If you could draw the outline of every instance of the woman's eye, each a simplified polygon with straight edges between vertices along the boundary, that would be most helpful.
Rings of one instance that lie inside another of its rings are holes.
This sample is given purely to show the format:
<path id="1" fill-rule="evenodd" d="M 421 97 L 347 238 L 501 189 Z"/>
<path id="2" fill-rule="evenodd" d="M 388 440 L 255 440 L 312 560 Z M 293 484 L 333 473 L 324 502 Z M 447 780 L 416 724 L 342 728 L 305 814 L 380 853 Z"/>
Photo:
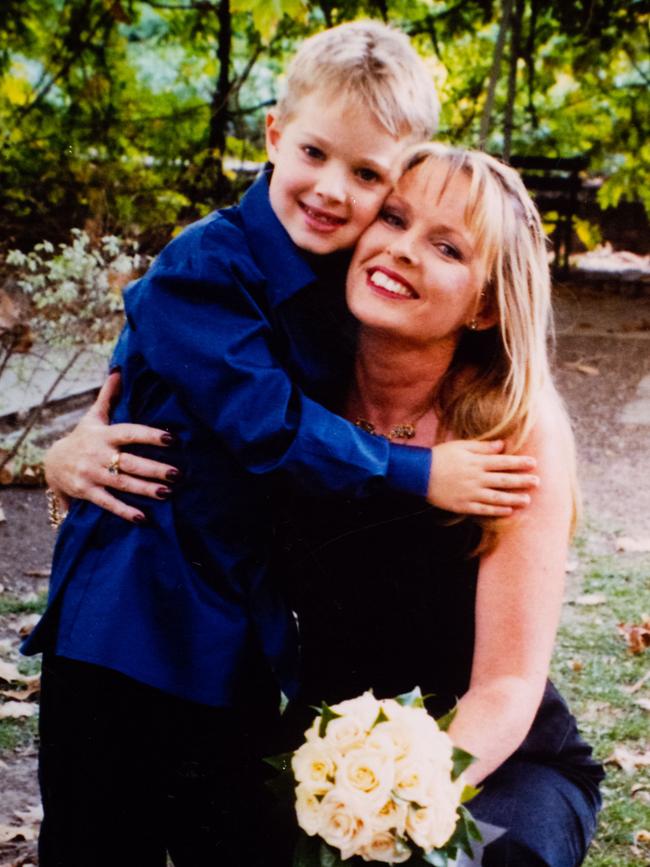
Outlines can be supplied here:
<path id="1" fill-rule="evenodd" d="M 452 245 L 445 242 L 438 242 L 437 246 L 440 251 L 445 257 L 450 258 L 457 260 L 461 260 L 462 256 L 460 252 L 457 248 Z"/>
<path id="2" fill-rule="evenodd" d="M 369 183 L 375 182 L 381 180 L 380 175 L 375 170 L 368 168 L 359 168 L 356 173 L 359 178 L 363 181 Z"/>
<path id="3" fill-rule="evenodd" d="M 324 152 L 319 148 L 315 146 L 309 145 L 304 145 L 302 148 L 304 154 L 308 157 L 312 159 L 321 160 L 325 158 Z"/>
<path id="4" fill-rule="evenodd" d="M 380 219 L 387 225 L 397 228 L 403 227 L 405 222 L 402 216 L 398 212 L 383 209 L 380 213 Z"/>

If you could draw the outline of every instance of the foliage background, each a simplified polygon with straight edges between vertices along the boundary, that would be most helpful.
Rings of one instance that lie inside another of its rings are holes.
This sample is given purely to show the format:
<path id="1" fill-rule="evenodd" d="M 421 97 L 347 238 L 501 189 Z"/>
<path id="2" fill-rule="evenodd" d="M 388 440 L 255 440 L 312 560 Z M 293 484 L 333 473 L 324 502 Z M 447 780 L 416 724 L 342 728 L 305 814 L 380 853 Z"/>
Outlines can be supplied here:
<path id="1" fill-rule="evenodd" d="M 30 248 L 39 240 L 66 241 L 71 227 L 83 227 L 96 236 L 106 233 L 140 237 L 146 247 L 157 248 L 179 226 L 237 197 L 242 182 L 223 158 L 258 160 L 263 158 L 263 115 L 276 94 L 278 77 L 299 40 L 323 27 L 359 17 L 378 17 L 406 30 L 429 62 L 444 103 L 440 137 L 475 147 L 484 138 L 487 149 L 498 154 L 588 155 L 592 174 L 605 178 L 599 194 L 602 205 L 615 205 L 621 198 L 641 201 L 650 212 L 650 12 L 647 0 L 500 0 L 347 0 L 341 3 L 292 0 L 5 0 L 0 5 L 0 233 L 4 247 Z"/>

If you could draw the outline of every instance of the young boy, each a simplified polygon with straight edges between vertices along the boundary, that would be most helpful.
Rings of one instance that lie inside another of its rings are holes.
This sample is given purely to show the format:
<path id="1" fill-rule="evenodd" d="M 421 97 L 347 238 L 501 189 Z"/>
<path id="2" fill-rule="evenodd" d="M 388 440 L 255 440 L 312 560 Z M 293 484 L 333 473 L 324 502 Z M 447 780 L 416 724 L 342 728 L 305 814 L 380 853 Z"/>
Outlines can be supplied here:
<path id="1" fill-rule="evenodd" d="M 285 95 L 267 121 L 267 145 L 274 172 L 259 179 L 236 207 L 212 215 L 190 227 L 163 250 L 147 274 L 125 294 L 127 322 L 113 357 L 122 374 L 122 396 L 112 420 L 134 421 L 170 431 L 175 442 L 166 453 L 183 475 L 172 499 L 164 495 L 129 525 L 89 503 L 75 502 L 56 545 L 49 608 L 25 646 L 25 653 L 44 652 L 41 713 L 41 781 L 45 814 L 40 845 L 40 865 L 164 865 L 167 850 L 176 866 L 268 864 L 254 822 L 261 808 L 259 757 L 269 748 L 264 739 L 277 716 L 277 681 L 290 694 L 295 684 L 296 639 L 291 615 L 265 574 L 271 535 L 272 479 L 288 477 L 308 490 L 361 496 L 382 485 L 424 496 L 446 509 L 461 501 L 465 476 L 476 477 L 473 465 L 449 472 L 450 450 L 439 446 L 430 482 L 431 452 L 374 437 L 324 409 L 317 399 L 327 397 L 344 371 L 346 358 L 331 360 L 345 316 L 340 288 L 349 250 L 376 215 L 391 184 L 391 170 L 406 145 L 433 133 L 438 105 L 426 70 L 404 36 L 375 22 L 346 24 L 307 40 L 290 67 Z M 119 454 L 109 470 L 118 481 Z M 457 481 L 446 491 L 445 475 L 455 475 Z"/>

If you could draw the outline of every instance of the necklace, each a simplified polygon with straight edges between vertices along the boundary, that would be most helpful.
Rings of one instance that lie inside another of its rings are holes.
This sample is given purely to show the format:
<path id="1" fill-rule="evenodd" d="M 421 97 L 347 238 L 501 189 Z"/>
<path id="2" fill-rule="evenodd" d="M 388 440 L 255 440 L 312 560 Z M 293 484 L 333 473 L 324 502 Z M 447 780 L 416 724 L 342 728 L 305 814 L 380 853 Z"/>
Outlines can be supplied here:
<path id="1" fill-rule="evenodd" d="M 415 423 L 405 423 L 394 425 L 387 434 L 379 434 L 374 424 L 366 419 L 358 416 L 354 423 L 358 427 L 370 434 L 378 436 L 385 436 L 388 440 L 399 439 L 411 439 L 415 437 L 416 431 Z"/>

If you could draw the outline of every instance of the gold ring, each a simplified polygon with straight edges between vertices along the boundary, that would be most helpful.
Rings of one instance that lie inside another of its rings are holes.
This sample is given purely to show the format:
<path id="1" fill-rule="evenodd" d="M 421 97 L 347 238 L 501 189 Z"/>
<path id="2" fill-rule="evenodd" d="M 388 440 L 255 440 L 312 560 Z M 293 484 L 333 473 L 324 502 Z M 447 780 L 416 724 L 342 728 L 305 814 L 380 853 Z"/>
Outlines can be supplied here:
<path id="1" fill-rule="evenodd" d="M 120 467 L 119 465 L 121 456 L 119 451 L 115 451 L 112 456 L 107 468 L 109 473 L 114 476 L 118 476 L 120 473 Z"/>

